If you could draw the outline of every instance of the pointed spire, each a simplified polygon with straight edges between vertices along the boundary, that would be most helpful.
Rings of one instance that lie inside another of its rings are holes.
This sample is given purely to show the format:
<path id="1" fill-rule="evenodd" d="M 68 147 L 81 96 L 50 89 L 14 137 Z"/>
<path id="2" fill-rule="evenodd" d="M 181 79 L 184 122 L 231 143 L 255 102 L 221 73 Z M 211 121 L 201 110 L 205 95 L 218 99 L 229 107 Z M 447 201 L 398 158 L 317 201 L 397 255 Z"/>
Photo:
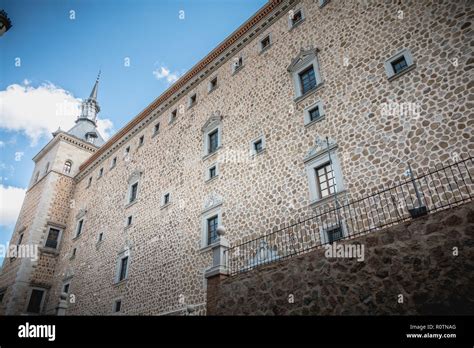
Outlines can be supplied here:
<path id="1" fill-rule="evenodd" d="M 95 83 L 91 93 L 89 99 L 97 100 L 98 85 L 100 77 L 101 71 L 100 69 Z"/>

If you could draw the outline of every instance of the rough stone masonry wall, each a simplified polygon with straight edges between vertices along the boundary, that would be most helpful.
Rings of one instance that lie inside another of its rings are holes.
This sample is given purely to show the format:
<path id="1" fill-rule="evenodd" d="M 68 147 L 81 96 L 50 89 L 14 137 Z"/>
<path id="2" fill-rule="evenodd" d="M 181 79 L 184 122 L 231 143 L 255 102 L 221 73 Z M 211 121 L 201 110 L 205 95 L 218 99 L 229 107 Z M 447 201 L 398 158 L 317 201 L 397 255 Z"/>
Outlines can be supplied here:
<path id="1" fill-rule="evenodd" d="M 326 315 L 417 314 L 473 314 L 474 307 L 474 202 L 465 205 L 426 216 L 351 240 L 343 243 L 360 243 L 365 246 L 365 259 L 362 263 L 354 259 L 326 258 L 324 248 L 306 254 L 216 282 L 212 288 L 215 301 L 208 303 L 208 315 Z M 453 255 L 453 247 L 458 249 L 458 256 Z M 399 294 L 403 295 L 403 303 L 398 302 Z M 290 303 L 291 296 L 295 302 Z"/>
<path id="2" fill-rule="evenodd" d="M 222 197 L 222 224 L 226 226 L 231 244 L 247 238 L 254 238 L 297 217 L 301 211 L 312 215 L 304 159 L 316 136 L 328 136 L 336 141 L 347 194 L 360 195 L 383 183 L 391 183 L 406 170 L 406 161 L 411 160 L 415 171 L 446 161 L 455 152 L 465 155 L 474 148 L 472 140 L 472 67 L 474 63 L 469 45 L 472 40 L 472 8 L 469 1 L 345 1 L 331 1 L 321 9 L 315 0 L 305 0 L 296 6 L 304 6 L 305 20 L 292 30 L 288 30 L 288 15 L 284 15 L 245 44 L 239 52 L 244 58 L 244 66 L 237 74 L 231 74 L 232 61 L 227 61 L 144 128 L 133 136 L 77 183 L 73 199 L 77 202 L 69 215 L 51 298 L 46 307 L 55 307 L 65 277 L 72 275 L 70 290 L 77 302 L 69 305 L 68 314 L 111 314 L 114 299 L 121 298 L 123 314 L 159 314 L 177 310 L 185 304 L 205 303 L 206 285 L 203 272 L 211 263 L 210 251 L 200 250 L 203 205 L 213 193 Z M 298 102 L 294 101 L 294 86 L 287 68 L 301 50 L 310 46 L 316 47 L 324 86 Z M 222 148 L 213 156 L 203 159 L 203 135 L 201 129 L 211 115 L 218 111 L 222 114 Z M 410 48 L 417 67 L 393 81 L 388 81 L 383 62 L 402 48 Z M 383 116 L 379 106 L 391 100 L 397 103 L 417 103 L 421 109 L 420 117 L 406 118 Z M 114 284 L 118 253 L 129 246 L 131 255 L 128 281 Z M 303 120 L 303 109 L 319 100 L 324 103 L 325 119 L 305 128 Z M 142 171 L 137 202 L 126 208 L 127 180 L 137 170 Z M 253 158 L 248 155 L 251 141 L 262 134 L 265 138 L 266 150 Z M 83 233 L 79 238 L 73 240 L 77 214 L 82 208 L 87 210 Z M 205 182 L 205 171 L 216 161 L 219 165 L 219 176 L 214 180 Z M 274 43 L 263 53 L 259 53 L 259 40 L 270 32 Z M 169 113 L 182 104 L 185 110 L 172 124 L 168 123 Z M 208 94 L 208 79 L 218 75 L 218 88 Z M 170 192 L 172 203 L 161 210 L 160 201 L 165 192 Z M 187 96 L 197 92 L 197 105 L 187 109 Z M 225 161 L 226 154 L 241 154 L 241 160 Z M 126 162 L 123 155 L 126 146 L 131 146 L 130 160 Z M 154 123 L 161 121 L 160 133 L 153 137 Z M 133 226 L 124 227 L 127 215 L 133 215 Z M 111 170 L 111 159 L 117 155 L 118 165 Z M 99 232 L 105 233 L 103 242 L 97 243 Z M 74 248 L 78 250 L 75 259 L 68 258 Z M 146 142 L 139 148 L 138 139 L 143 135 Z M 86 188 L 89 176 L 93 178 L 92 187 Z M 103 166 L 105 174 L 99 180 L 98 173 Z M 404 11 L 403 19 L 398 18 L 398 10 Z M 348 65 L 343 64 L 347 55 Z"/>

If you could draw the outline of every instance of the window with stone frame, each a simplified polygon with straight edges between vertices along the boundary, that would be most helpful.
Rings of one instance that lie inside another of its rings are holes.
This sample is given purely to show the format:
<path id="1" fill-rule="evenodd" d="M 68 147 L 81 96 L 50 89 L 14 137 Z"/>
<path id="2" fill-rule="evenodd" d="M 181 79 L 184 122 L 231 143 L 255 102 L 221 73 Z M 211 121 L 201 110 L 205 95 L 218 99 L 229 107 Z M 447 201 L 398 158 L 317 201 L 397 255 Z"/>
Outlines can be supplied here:
<path id="1" fill-rule="evenodd" d="M 144 143 L 144 135 L 143 135 L 139 137 L 139 145 L 137 146 L 142 146 Z"/>
<path id="2" fill-rule="evenodd" d="M 269 34 L 266 36 L 261 40 L 260 41 L 260 51 L 262 52 L 269 48 L 271 44 L 271 35 Z"/>
<path id="3" fill-rule="evenodd" d="M 131 203 L 135 201 L 137 197 L 138 187 L 138 182 L 135 182 L 135 183 L 131 185 L 130 190 L 129 199 L 129 203 Z"/>
<path id="4" fill-rule="evenodd" d="M 92 177 L 89 177 L 87 187 L 85 188 L 89 188 L 91 186 L 92 182 Z"/>
<path id="5" fill-rule="evenodd" d="M 69 292 L 70 287 L 70 283 L 68 281 L 67 283 L 63 284 L 62 292 L 68 294 Z"/>
<path id="6" fill-rule="evenodd" d="M 27 308 L 27 312 L 30 313 L 39 314 L 41 311 L 43 303 L 45 292 L 45 290 L 36 288 L 33 288 L 31 291 L 29 300 Z"/>
<path id="7" fill-rule="evenodd" d="M 116 166 L 117 162 L 117 157 L 114 157 L 111 162 L 111 166 L 110 169 L 112 169 Z"/>
<path id="8" fill-rule="evenodd" d="M 66 160 L 64 164 L 63 171 L 66 174 L 70 174 L 72 167 L 72 162 L 70 160 Z"/>
<path id="9" fill-rule="evenodd" d="M 240 57 L 235 57 L 232 61 L 232 73 L 235 73 L 239 71 L 243 66 L 243 56 L 238 56 Z"/>
<path id="10" fill-rule="evenodd" d="M 214 243 L 216 241 L 217 237 L 218 217 L 218 215 L 215 215 L 207 219 L 207 244 L 210 245 Z"/>
<path id="11" fill-rule="evenodd" d="M 194 106 L 197 102 L 197 94 L 195 93 L 191 95 L 188 100 L 188 108 L 190 108 Z"/>
<path id="12" fill-rule="evenodd" d="M 58 248 L 61 234 L 61 230 L 57 228 L 50 227 L 48 233 L 47 238 L 45 243 L 45 247 L 47 248 L 56 249 Z"/>
<path id="13" fill-rule="evenodd" d="M 289 17 L 289 28 L 291 29 L 295 27 L 299 24 L 304 20 L 304 16 L 302 8 L 298 8 L 300 9 L 295 9 L 290 11 L 289 14 L 288 19 Z"/>
<path id="14" fill-rule="evenodd" d="M 333 195 L 344 190 L 344 186 L 341 167 L 339 161 L 336 150 L 337 149 L 337 145 L 331 141 L 328 151 L 326 144 L 319 144 L 314 146 L 305 157 L 305 166 L 308 178 L 309 186 L 309 195 L 311 204 Z"/>
<path id="15" fill-rule="evenodd" d="M 159 122 L 155 124 L 154 129 L 154 135 L 158 134 L 160 129 L 160 124 Z"/>
<path id="16" fill-rule="evenodd" d="M 217 81 L 217 76 L 216 76 L 209 81 L 208 92 L 210 92 L 217 88 L 218 84 L 217 83 L 218 79 Z"/>
<path id="17" fill-rule="evenodd" d="M 215 165 L 209 168 L 209 179 L 211 179 L 217 176 L 217 169 Z"/>
<path id="18" fill-rule="evenodd" d="M 128 264 L 129 258 L 128 256 L 124 256 L 120 258 L 119 270 L 118 279 L 119 282 L 124 280 L 127 278 L 128 272 Z"/>
<path id="19" fill-rule="evenodd" d="M 173 123 L 177 118 L 177 109 L 173 109 L 175 110 L 171 111 L 169 118 L 169 124 Z"/>
<path id="20" fill-rule="evenodd" d="M 403 49 L 394 54 L 393 56 L 386 60 L 384 64 L 387 76 L 390 81 L 410 70 L 415 66 L 411 52 L 407 49 Z"/>
<path id="21" fill-rule="evenodd" d="M 100 168 L 98 176 L 98 178 L 101 178 L 103 176 L 104 170 L 103 168 Z"/>
<path id="22" fill-rule="evenodd" d="M 316 174 L 317 187 L 321 198 L 324 198 L 335 193 L 337 191 L 336 184 L 332 167 L 331 163 L 328 162 L 319 167 L 315 168 Z"/>
<path id="23" fill-rule="evenodd" d="M 300 54 L 295 58 L 291 62 L 287 69 L 292 75 L 295 93 L 295 99 L 298 100 L 307 95 L 318 88 L 322 83 L 319 64 L 317 57 L 317 49 L 310 49 L 306 50 L 301 50 Z"/>
<path id="24" fill-rule="evenodd" d="M 209 139 L 209 144 L 208 153 L 210 154 L 216 151 L 218 147 L 218 139 L 219 135 L 218 133 L 218 129 L 217 129 L 213 131 L 208 135 Z"/>
<path id="25" fill-rule="evenodd" d="M 317 121 L 323 118 L 324 116 L 322 103 L 321 102 L 317 102 L 317 103 L 312 105 L 304 110 L 304 123 L 307 124 Z"/>
<path id="26" fill-rule="evenodd" d="M 201 129 L 203 136 L 203 155 L 206 156 L 210 155 L 216 152 L 221 146 L 221 140 L 222 134 L 221 129 L 221 123 L 222 117 L 218 111 L 212 115 L 206 122 Z"/>
<path id="27" fill-rule="evenodd" d="M 114 310 L 112 310 L 116 313 L 120 312 L 121 310 L 122 305 L 122 301 L 120 300 L 115 300 L 114 303 Z"/>
<path id="28" fill-rule="evenodd" d="M 81 234 L 83 230 L 84 221 L 83 217 L 82 219 L 78 220 L 76 228 L 76 233 L 75 237 L 79 237 Z"/>
<path id="29" fill-rule="evenodd" d="M 299 77 L 301 86 L 301 90 L 303 95 L 307 93 L 316 87 L 317 84 L 316 79 L 315 73 L 313 65 L 311 65 L 297 75 L 299 75 Z"/>

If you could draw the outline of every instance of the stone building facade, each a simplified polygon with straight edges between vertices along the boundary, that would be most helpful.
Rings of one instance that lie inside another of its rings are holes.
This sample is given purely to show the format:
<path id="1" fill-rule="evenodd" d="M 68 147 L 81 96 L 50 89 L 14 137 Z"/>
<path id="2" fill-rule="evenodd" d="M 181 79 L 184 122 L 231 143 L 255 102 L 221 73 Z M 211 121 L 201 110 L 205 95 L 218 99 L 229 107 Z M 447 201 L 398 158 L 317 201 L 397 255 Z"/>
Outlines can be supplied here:
<path id="1" fill-rule="evenodd" d="M 217 226 L 224 225 L 231 244 L 253 238 L 318 210 L 336 191 L 342 200 L 368 193 L 379 186 L 392 184 L 403 175 L 410 160 L 414 170 L 427 169 L 454 157 L 468 154 L 474 147 L 472 139 L 473 107 L 472 1 L 353 1 L 275 0 L 268 3 L 108 141 L 104 145 L 93 127 L 97 111 L 97 82 L 78 120 L 81 125 L 72 132 L 59 131 L 35 159 L 37 169 L 44 170 L 44 159 L 50 156 L 54 166 L 37 183 L 34 176 L 12 238 L 14 244 L 22 230 L 29 242 L 44 246 L 50 226 L 57 226 L 62 234 L 54 251 L 43 248 L 38 263 L 18 259 L 5 261 L 0 282 L 3 298 L 0 311 L 7 314 L 26 313 L 33 287 L 43 291 L 39 311 L 43 314 L 54 314 L 61 291 L 69 294 L 68 315 L 124 314 L 151 315 L 181 314 L 191 307 L 195 313 L 204 314 L 207 286 L 204 272 L 211 264 L 211 247 Z M 63 167 L 68 159 L 73 164 L 66 176 Z"/>

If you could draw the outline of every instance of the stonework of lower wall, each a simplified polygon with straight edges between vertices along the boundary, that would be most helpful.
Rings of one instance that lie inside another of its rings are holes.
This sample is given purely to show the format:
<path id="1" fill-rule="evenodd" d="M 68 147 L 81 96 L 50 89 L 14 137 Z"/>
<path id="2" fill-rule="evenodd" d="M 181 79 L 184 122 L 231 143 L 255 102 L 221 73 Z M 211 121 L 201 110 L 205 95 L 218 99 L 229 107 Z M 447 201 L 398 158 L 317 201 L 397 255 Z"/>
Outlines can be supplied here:
<path id="1" fill-rule="evenodd" d="M 365 259 L 361 263 L 355 259 L 325 257 L 325 249 L 321 249 L 290 259 L 272 264 L 252 271 L 211 283 L 209 289 L 216 300 L 208 303 L 208 315 L 381 315 L 385 314 L 420 315 L 455 315 L 472 314 L 474 310 L 474 202 L 465 205 L 436 213 L 341 243 L 359 243 L 365 247 Z"/>

